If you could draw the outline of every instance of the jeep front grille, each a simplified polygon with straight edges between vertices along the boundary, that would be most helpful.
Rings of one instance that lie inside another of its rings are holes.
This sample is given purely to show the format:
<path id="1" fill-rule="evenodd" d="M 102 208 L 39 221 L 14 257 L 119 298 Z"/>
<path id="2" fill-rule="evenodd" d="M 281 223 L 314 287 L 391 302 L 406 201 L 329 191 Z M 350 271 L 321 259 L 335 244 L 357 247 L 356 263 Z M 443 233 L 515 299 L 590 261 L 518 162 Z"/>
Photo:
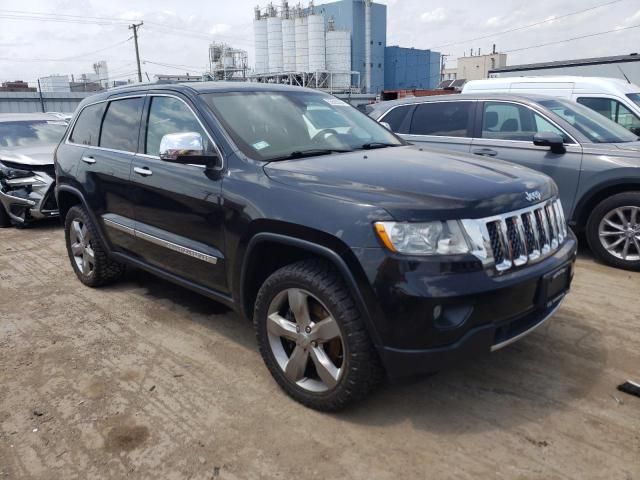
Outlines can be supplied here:
<path id="1" fill-rule="evenodd" d="M 563 210 L 559 200 L 551 200 L 517 211 L 479 220 L 462 220 L 466 231 L 469 235 L 474 246 L 473 253 L 486 264 L 493 264 L 499 273 L 537 261 L 555 252 L 563 242 L 568 233 Z"/>

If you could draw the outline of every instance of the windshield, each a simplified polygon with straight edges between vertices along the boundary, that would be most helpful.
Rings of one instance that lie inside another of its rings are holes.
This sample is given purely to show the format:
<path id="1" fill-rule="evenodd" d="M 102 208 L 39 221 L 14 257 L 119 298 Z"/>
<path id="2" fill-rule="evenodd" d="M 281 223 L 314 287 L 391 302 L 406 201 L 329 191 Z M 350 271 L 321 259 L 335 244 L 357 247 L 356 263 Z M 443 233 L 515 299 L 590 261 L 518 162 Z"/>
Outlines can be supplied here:
<path id="1" fill-rule="evenodd" d="M 627 97 L 637 105 L 640 106 L 640 93 L 629 93 L 631 94 L 627 94 Z"/>
<path id="2" fill-rule="evenodd" d="M 60 121 L 54 121 L 40 120 L 38 121 L 20 121 L 0 122 L 0 147 L 27 147 L 48 144 L 56 144 L 60 141 L 66 130 L 67 126 L 66 122 Z"/>
<path id="3" fill-rule="evenodd" d="M 574 102 L 559 99 L 543 100 L 538 102 L 566 121 L 588 138 L 591 142 L 598 143 L 615 143 L 630 142 L 638 140 L 638 137 L 623 127 L 595 111 Z"/>
<path id="4" fill-rule="evenodd" d="M 319 92 L 293 91 L 265 91 L 261 92 L 234 92 L 203 94 L 202 96 L 243 153 L 254 159 L 269 161 L 313 155 L 319 155 L 363 149 L 404 145 L 403 141 L 376 122 L 348 104 L 330 95 Z"/>

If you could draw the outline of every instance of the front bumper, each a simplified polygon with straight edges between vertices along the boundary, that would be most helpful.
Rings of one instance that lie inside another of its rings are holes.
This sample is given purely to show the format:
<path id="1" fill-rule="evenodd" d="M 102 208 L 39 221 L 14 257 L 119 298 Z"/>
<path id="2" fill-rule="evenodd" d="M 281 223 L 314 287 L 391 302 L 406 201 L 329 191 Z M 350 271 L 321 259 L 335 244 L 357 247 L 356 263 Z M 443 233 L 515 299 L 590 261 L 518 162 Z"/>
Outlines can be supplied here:
<path id="1" fill-rule="evenodd" d="M 413 261 L 387 255 L 385 260 L 379 257 L 380 263 L 374 260 L 378 255 L 368 248 L 356 253 L 371 282 L 379 308 L 373 320 L 380 342 L 378 350 L 389 377 L 398 377 L 438 371 L 501 348 L 525 336 L 547 321 L 558 310 L 571 283 L 577 247 L 575 236 L 571 233 L 561 247 L 552 255 L 540 262 L 501 275 L 473 267 L 473 263 L 452 267 L 441 263 Z M 547 277 L 556 272 L 566 273 L 566 284 L 558 295 L 546 299 Z"/>
<path id="2" fill-rule="evenodd" d="M 59 212 L 54 192 L 55 179 L 49 173 L 34 171 L 33 172 L 41 181 L 36 185 L 28 185 L 16 187 L 12 187 L 4 182 L 0 184 L 0 202 L 11 219 L 18 224 L 24 224 L 34 220 L 58 216 Z"/>

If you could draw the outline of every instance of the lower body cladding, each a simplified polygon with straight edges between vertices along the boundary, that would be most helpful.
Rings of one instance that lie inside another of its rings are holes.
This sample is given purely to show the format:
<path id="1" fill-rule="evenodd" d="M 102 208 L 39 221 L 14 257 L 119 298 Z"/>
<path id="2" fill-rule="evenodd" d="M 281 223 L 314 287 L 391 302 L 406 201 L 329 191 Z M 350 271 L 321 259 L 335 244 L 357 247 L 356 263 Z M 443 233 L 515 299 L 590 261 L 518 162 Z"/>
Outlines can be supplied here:
<path id="1" fill-rule="evenodd" d="M 571 233 L 554 254 L 539 262 L 502 274 L 487 271 L 473 261 L 459 263 L 445 263 L 431 259 L 404 259 L 376 249 L 354 250 L 369 277 L 378 305 L 370 312 L 381 343 L 378 348 L 383 363 L 390 378 L 435 372 L 501 348 L 525 336 L 550 319 L 559 307 L 569 290 L 573 275 L 577 243 Z"/>
<path id="2" fill-rule="evenodd" d="M 58 216 L 59 212 L 54 193 L 54 186 L 55 180 L 51 174 L 34 170 L 33 175 L 8 179 L 0 177 L 0 205 L 14 224 L 23 225 L 34 220 Z"/>

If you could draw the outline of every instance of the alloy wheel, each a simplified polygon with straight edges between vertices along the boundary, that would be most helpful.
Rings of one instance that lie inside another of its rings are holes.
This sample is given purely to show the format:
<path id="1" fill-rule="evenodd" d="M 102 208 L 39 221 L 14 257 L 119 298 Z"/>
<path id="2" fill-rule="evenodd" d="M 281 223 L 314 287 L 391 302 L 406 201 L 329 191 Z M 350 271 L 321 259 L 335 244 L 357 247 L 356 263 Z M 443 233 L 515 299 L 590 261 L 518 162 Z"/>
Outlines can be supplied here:
<path id="1" fill-rule="evenodd" d="M 90 276 L 95 267 L 95 254 L 91 242 L 91 238 L 86 225 L 80 220 L 76 219 L 71 222 L 70 237 L 70 246 L 74 261 L 79 271 L 85 276 Z"/>
<path id="2" fill-rule="evenodd" d="M 621 206 L 607 213 L 600 222 L 598 233 L 601 244 L 606 249 L 608 253 L 619 259 L 627 261 L 636 261 L 640 260 L 640 207 L 636 206 Z"/>
<path id="3" fill-rule="evenodd" d="M 340 328 L 336 320 L 318 298 L 306 291 L 298 288 L 291 288 L 281 292 L 275 296 L 269 307 L 267 319 L 267 332 L 270 348 L 277 362 L 287 379 L 309 392 L 323 392 L 333 389 L 339 382 L 344 371 L 345 346 Z"/>

